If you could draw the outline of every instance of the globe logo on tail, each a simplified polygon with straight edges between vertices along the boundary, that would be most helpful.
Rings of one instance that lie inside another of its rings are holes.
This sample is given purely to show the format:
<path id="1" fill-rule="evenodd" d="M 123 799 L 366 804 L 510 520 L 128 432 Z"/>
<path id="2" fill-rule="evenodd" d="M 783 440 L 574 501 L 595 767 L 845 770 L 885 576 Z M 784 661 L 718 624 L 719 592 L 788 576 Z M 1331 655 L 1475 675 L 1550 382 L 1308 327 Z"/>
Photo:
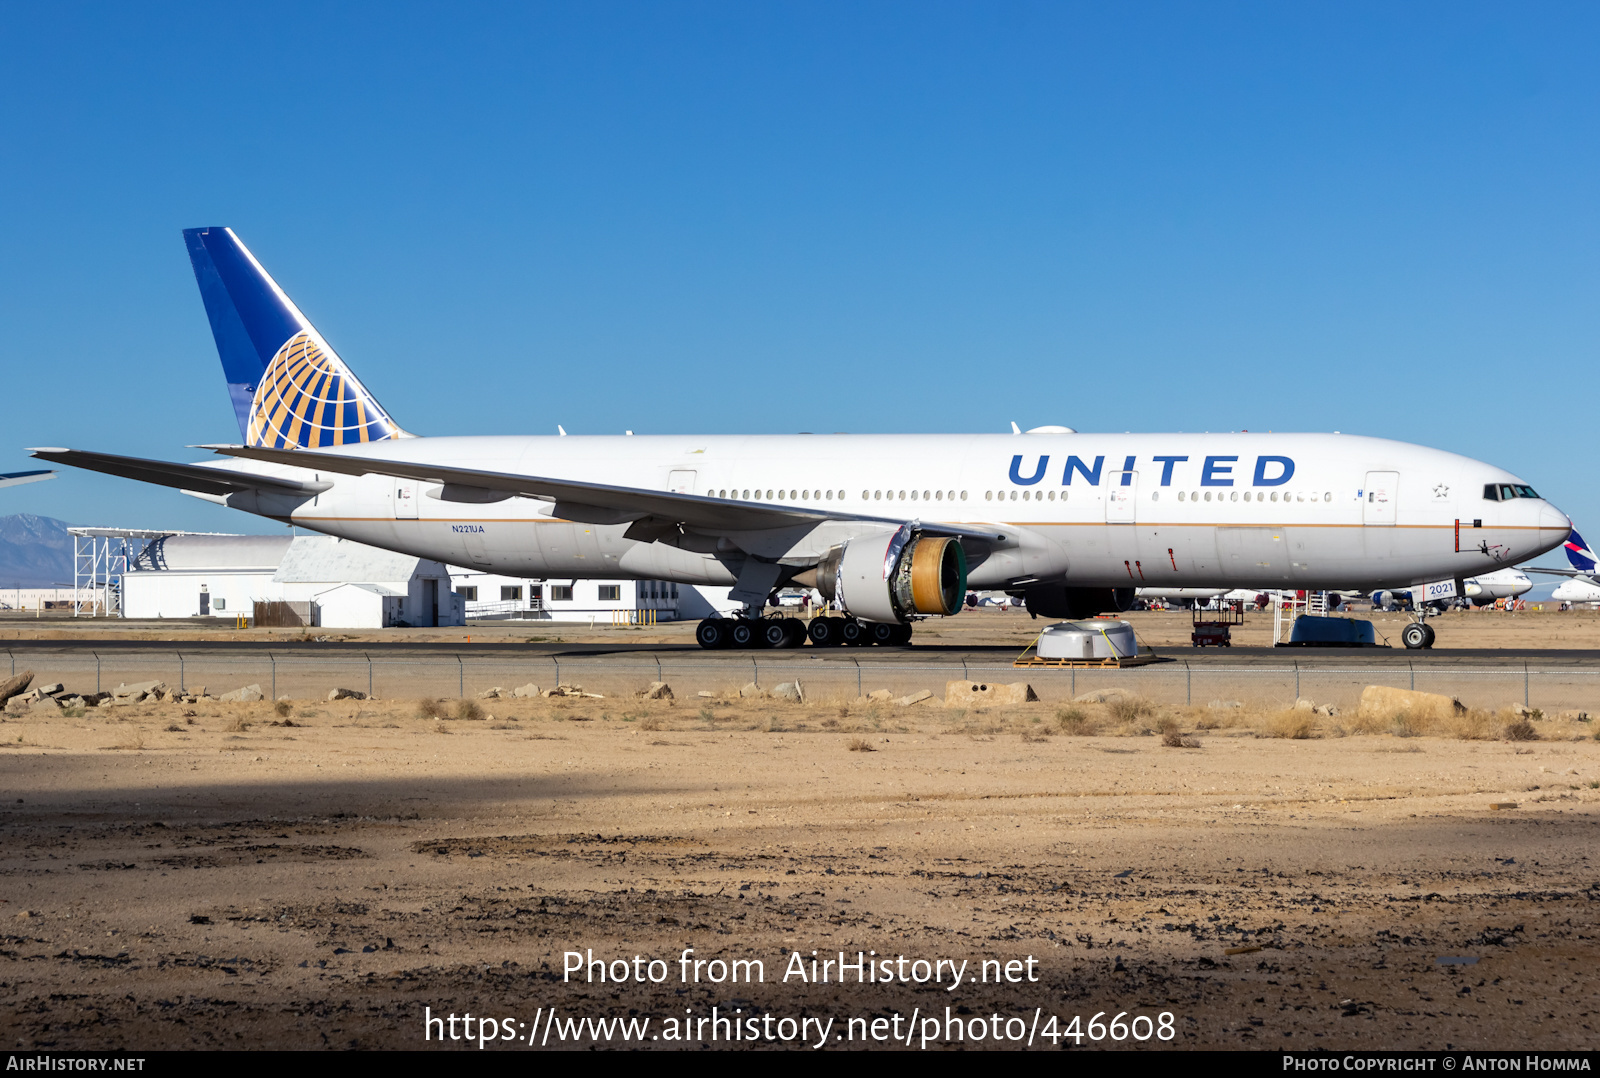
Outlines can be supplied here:
<path id="1" fill-rule="evenodd" d="M 290 338 L 278 351 L 261 377 L 253 396 L 246 441 L 250 446 L 319 448 L 384 440 L 396 437 L 400 429 L 334 353 L 309 333 L 301 332 Z"/>

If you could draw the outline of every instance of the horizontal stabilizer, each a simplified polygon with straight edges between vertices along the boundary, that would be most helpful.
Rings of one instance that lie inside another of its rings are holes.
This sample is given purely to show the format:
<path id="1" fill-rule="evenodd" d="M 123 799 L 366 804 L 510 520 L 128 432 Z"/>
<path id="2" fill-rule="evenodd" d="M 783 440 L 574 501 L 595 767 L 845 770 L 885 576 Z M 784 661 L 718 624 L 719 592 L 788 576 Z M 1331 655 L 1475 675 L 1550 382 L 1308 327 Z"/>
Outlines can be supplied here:
<path id="1" fill-rule="evenodd" d="M 191 465 L 61 448 L 36 448 L 29 450 L 32 456 L 39 459 L 154 484 L 219 496 L 247 490 L 296 496 L 312 496 L 330 488 L 332 484 L 324 481 L 307 482 L 286 478 L 258 475 L 204 465 Z"/>

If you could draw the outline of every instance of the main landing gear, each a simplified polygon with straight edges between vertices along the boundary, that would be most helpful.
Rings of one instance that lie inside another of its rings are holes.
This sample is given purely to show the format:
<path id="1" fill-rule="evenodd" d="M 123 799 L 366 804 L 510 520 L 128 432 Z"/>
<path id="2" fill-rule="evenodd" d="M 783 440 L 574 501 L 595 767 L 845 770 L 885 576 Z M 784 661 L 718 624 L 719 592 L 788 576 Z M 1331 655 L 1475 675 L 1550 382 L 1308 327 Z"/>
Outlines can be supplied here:
<path id="1" fill-rule="evenodd" d="M 804 644 L 808 636 L 815 647 L 854 645 L 906 646 L 911 642 L 912 626 L 859 621 L 852 617 L 816 617 L 808 624 L 799 619 L 786 617 L 758 618 L 741 616 L 732 618 L 708 618 L 698 624 L 695 637 L 701 647 L 710 650 L 730 648 L 794 648 Z"/>

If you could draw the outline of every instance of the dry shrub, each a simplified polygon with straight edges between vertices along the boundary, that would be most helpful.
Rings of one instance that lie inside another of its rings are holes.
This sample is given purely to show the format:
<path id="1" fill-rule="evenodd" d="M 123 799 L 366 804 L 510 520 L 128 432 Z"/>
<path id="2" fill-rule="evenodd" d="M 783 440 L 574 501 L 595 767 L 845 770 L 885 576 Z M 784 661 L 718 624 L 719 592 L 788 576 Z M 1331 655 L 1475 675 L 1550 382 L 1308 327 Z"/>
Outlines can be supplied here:
<path id="1" fill-rule="evenodd" d="M 1092 734 L 1097 726 L 1092 716 L 1080 707 L 1069 706 L 1058 709 L 1055 716 L 1056 725 L 1065 734 L 1079 736 Z"/>
<path id="2" fill-rule="evenodd" d="M 857 752 L 868 752 L 875 751 L 874 747 L 867 741 L 861 738 L 855 738 L 846 743 L 846 747 L 848 751 Z"/>
<path id="3" fill-rule="evenodd" d="M 664 728 L 665 724 L 661 718 L 652 714 L 645 714 L 639 719 L 637 724 L 639 729 L 647 731 L 658 731 Z"/>
<path id="4" fill-rule="evenodd" d="M 1119 696 L 1107 701 L 1106 707 L 1113 720 L 1127 725 L 1155 716 L 1156 711 L 1153 705 L 1144 698 L 1129 696 Z"/>
<path id="5" fill-rule="evenodd" d="M 234 717 L 224 728 L 224 732 L 240 733 L 248 731 L 251 725 L 249 721 L 242 717 Z"/>
<path id="6" fill-rule="evenodd" d="M 450 734 L 452 730 L 442 722 L 436 722 L 433 728 L 433 732 L 439 734 Z"/>
<path id="7" fill-rule="evenodd" d="M 1174 727 L 1163 734 L 1162 743 L 1164 747 L 1192 749 L 1200 748 L 1201 744 L 1196 738 L 1184 735 Z"/>
<path id="8" fill-rule="evenodd" d="M 274 703 L 274 712 L 281 718 L 288 717 L 292 712 L 292 705 L 290 701 L 280 700 Z"/>
<path id="9" fill-rule="evenodd" d="M 417 711 L 417 717 L 424 719 L 441 719 L 447 717 L 447 706 L 444 701 L 432 698 L 425 698 L 419 701 Z"/>
<path id="10" fill-rule="evenodd" d="M 174 723 L 168 725 L 164 728 L 165 732 L 183 732 L 184 727 Z"/>
<path id="11" fill-rule="evenodd" d="M 1462 740 L 1494 740 L 1500 736 L 1503 724 L 1491 713 L 1477 708 L 1455 717 L 1448 725 L 1453 736 Z"/>
<path id="12" fill-rule="evenodd" d="M 1503 734 L 1506 740 L 1515 742 L 1522 741 L 1532 741 L 1540 739 L 1540 735 L 1530 722 L 1525 719 L 1520 719 L 1514 722 L 1507 723 L 1504 728 Z"/>
<path id="13" fill-rule="evenodd" d="M 484 715 L 483 709 L 473 700 L 463 699 L 457 701 L 454 708 L 455 717 L 460 720 L 470 720 L 474 721 L 483 719 Z"/>
<path id="14" fill-rule="evenodd" d="M 1261 735 L 1269 738 L 1292 739 L 1308 739 L 1316 736 L 1316 723 L 1312 713 L 1301 711 L 1287 711 L 1268 716 Z"/>

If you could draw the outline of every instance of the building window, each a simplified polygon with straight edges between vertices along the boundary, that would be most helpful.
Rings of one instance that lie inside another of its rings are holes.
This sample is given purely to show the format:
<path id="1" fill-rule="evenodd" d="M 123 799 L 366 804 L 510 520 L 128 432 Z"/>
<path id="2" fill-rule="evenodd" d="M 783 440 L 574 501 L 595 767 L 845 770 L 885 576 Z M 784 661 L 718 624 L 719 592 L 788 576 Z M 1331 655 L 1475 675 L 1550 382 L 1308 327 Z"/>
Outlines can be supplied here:
<path id="1" fill-rule="evenodd" d="M 473 602 L 477 601 L 478 597 L 478 589 L 475 585 L 471 587 L 459 587 L 455 589 L 456 593 L 463 598 L 464 601 Z"/>
<path id="2" fill-rule="evenodd" d="M 606 602 L 620 601 L 620 585 L 599 585 L 598 589 L 599 595 L 598 594 L 599 601 Z"/>
<path id="3" fill-rule="evenodd" d="M 551 585 L 551 597 L 552 601 L 572 601 L 573 597 L 573 585 Z"/>
<path id="4" fill-rule="evenodd" d="M 522 586 L 502 586 L 500 589 L 500 597 L 501 601 L 520 601 L 522 598 Z"/>

